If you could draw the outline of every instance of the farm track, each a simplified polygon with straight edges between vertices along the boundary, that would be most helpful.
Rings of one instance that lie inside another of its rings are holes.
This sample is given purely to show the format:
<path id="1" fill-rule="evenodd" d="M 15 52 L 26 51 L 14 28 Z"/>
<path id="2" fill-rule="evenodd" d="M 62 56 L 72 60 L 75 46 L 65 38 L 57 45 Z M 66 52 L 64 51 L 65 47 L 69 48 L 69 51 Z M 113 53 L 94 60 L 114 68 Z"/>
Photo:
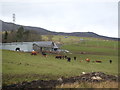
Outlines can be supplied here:
<path id="1" fill-rule="evenodd" d="M 60 78 L 57 80 L 38 80 L 30 82 L 24 82 L 16 84 L 9 85 L 7 86 L 3 86 L 3 90 L 15 88 L 20 88 L 24 89 L 31 88 L 54 88 L 58 85 L 70 83 L 80 82 L 78 83 L 87 82 L 93 83 L 91 82 L 95 82 L 96 83 L 108 81 L 112 82 L 110 81 L 119 82 L 120 80 L 118 80 L 118 76 L 108 75 L 104 73 L 100 72 L 90 72 L 92 73 L 81 74 L 83 75 L 67 78 L 63 78 L 65 77 Z"/>

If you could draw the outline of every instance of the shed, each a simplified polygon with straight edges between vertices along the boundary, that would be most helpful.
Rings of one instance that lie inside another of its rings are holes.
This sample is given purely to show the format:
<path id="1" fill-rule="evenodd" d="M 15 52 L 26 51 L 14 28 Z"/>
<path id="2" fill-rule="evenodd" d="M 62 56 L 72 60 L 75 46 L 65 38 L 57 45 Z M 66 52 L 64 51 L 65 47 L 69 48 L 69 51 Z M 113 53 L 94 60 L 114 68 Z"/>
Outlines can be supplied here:
<path id="1" fill-rule="evenodd" d="M 34 50 L 39 52 L 40 50 L 40 52 L 44 50 L 45 51 L 57 51 L 58 47 L 59 48 L 56 43 L 55 43 L 51 41 L 43 41 L 39 42 L 34 42 L 33 44 L 33 48 Z"/>

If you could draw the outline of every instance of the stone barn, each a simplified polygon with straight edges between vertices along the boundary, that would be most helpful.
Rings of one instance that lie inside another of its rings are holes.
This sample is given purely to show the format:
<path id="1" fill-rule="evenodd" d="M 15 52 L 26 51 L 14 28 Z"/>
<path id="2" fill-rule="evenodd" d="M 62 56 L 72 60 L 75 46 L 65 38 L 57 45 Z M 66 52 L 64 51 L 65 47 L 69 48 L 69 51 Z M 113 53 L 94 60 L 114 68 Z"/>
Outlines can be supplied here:
<path id="1" fill-rule="evenodd" d="M 20 51 L 27 52 L 31 52 L 33 50 L 40 52 L 43 51 L 57 51 L 59 48 L 57 44 L 51 41 L 41 41 L 39 42 L 20 42 L 6 43 L 2 43 L 2 48 L 1 49 L 11 50 L 16 51 L 18 48 Z"/>
<path id="2" fill-rule="evenodd" d="M 44 41 L 42 42 L 34 42 L 33 45 L 33 50 L 40 52 L 43 51 L 57 51 L 59 47 L 58 46 L 56 43 L 49 41 Z"/>

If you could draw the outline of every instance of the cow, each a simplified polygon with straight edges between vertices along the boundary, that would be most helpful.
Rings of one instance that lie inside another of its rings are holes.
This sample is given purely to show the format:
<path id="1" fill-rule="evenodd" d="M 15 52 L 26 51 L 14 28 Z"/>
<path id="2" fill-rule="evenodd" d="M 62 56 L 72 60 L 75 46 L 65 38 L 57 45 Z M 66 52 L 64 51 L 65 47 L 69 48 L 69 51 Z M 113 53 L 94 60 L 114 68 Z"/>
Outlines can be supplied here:
<path id="1" fill-rule="evenodd" d="M 112 63 L 112 60 L 109 60 L 110 64 Z"/>
<path id="2" fill-rule="evenodd" d="M 99 60 L 97 60 L 94 62 L 101 63 L 103 62 Z"/>
<path id="3" fill-rule="evenodd" d="M 86 62 L 90 62 L 90 59 L 88 58 L 87 57 Z"/>
<path id="4" fill-rule="evenodd" d="M 76 60 L 76 57 L 74 57 L 74 60 Z"/>
<path id="5" fill-rule="evenodd" d="M 31 53 L 31 55 L 37 55 L 37 52 L 33 50 Z"/>
<path id="6" fill-rule="evenodd" d="M 56 59 L 62 59 L 62 56 L 60 55 L 55 56 Z"/>
<path id="7" fill-rule="evenodd" d="M 58 55 L 54 57 L 57 59 L 67 59 L 67 56 L 62 55 Z"/>
<path id="8" fill-rule="evenodd" d="M 65 54 L 64 58 L 67 59 L 68 58 Z"/>
<path id="9" fill-rule="evenodd" d="M 68 56 L 67 61 L 70 62 L 71 60 L 70 56 L 69 58 Z"/>
<path id="10" fill-rule="evenodd" d="M 47 54 L 44 52 L 42 52 L 42 55 L 46 57 L 47 57 Z"/>

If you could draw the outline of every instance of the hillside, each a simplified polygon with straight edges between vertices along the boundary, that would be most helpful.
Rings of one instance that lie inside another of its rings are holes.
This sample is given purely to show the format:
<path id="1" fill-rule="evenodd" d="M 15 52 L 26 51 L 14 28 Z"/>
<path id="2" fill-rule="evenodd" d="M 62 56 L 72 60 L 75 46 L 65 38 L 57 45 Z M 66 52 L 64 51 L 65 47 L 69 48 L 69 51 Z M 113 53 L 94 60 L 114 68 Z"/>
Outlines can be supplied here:
<path id="1" fill-rule="evenodd" d="M 75 37 L 71 36 L 68 38 L 62 38 L 62 40 L 64 43 L 64 44 L 61 48 L 65 50 L 65 49 L 71 52 L 69 53 L 64 53 L 61 55 L 65 55 L 71 58 L 71 62 L 68 62 L 66 58 L 58 59 L 55 58 L 56 54 L 48 53 L 47 52 L 47 57 L 42 56 L 40 53 L 35 56 L 33 56 L 29 53 L 21 52 L 10 51 L 6 50 L 2 50 L 2 58 L 3 64 L 2 62 L 3 68 L 2 66 L 3 74 L 3 85 L 6 85 L 18 83 L 25 81 L 29 81 L 28 82 L 35 80 L 57 80 L 58 78 L 63 76 L 63 77 L 67 78 L 80 75 L 83 72 L 101 72 L 112 75 L 117 75 L 118 73 L 118 46 L 117 48 L 118 43 L 115 41 L 109 41 L 101 40 L 97 39 L 97 40 L 92 39 L 86 42 L 76 42 L 76 37 Z M 93 61 L 98 60 L 102 61 L 102 63 L 96 63 Z M 90 58 L 90 62 L 89 63 L 85 61 L 86 58 Z M 112 60 L 113 60 L 112 64 L 109 63 L 110 58 Z M 73 56 L 74 58 L 75 55 L 77 58 L 78 59 L 74 60 Z M 74 39 L 71 43 L 71 39 L 74 38 Z M 82 52 L 86 52 L 84 54 L 80 53 Z M 55 39 L 59 36 L 56 36 Z M 78 38 L 80 38 L 81 37 L 77 37 Z"/>
<path id="2" fill-rule="evenodd" d="M 55 35 L 59 35 L 72 36 L 85 37 L 91 37 L 103 39 L 110 40 L 118 40 L 118 38 L 114 38 L 110 37 L 102 36 L 92 32 L 76 32 L 70 33 L 58 32 L 54 32 L 49 30 L 43 29 L 45 28 L 38 27 L 24 26 L 22 25 L 24 27 L 25 30 L 34 30 L 38 32 L 39 34 L 44 35 L 49 35 L 47 34 Z M 0 28 L 1 31 L 6 31 L 6 30 L 8 31 L 13 30 L 14 27 L 14 30 L 17 30 L 21 25 L 20 25 L 14 24 L 13 26 L 13 23 L 11 23 L 5 22 L 0 20 L 0 23 L 2 23 L 2 28 Z"/>
<path id="3" fill-rule="evenodd" d="M 117 41 L 107 40 L 108 41 L 95 38 L 89 38 L 70 36 L 67 38 L 63 37 L 65 36 L 54 35 L 53 40 L 58 41 L 60 37 L 62 39 L 60 40 L 64 43 L 61 48 L 62 49 L 70 51 L 69 53 L 62 53 L 59 55 L 66 55 L 66 56 L 71 58 L 71 62 L 70 60 L 69 62 L 67 58 L 60 58 L 62 59 L 55 58 L 57 54 L 47 53 L 47 57 L 45 57 L 40 53 L 34 56 L 30 53 L 20 52 L 5 50 L 1 50 L 2 52 L 2 84 L 3 88 L 5 86 L 5 90 L 6 90 L 6 87 L 9 87 L 9 85 L 13 87 L 27 87 L 31 88 L 31 87 L 35 88 L 40 87 L 45 87 L 43 86 L 49 87 L 52 85 L 56 86 L 60 84 L 53 84 L 56 83 L 56 80 L 60 80 L 60 78 L 64 78 L 63 80 L 65 85 L 66 83 L 66 82 L 74 84 L 74 82 L 79 82 L 75 80 L 80 80 L 81 82 L 81 78 L 82 72 L 85 72 L 86 74 L 83 79 L 89 81 L 87 80 L 91 81 L 92 75 L 96 76 L 94 75 L 97 74 L 93 72 L 99 72 L 102 74 L 99 74 L 103 80 L 110 79 L 108 80 L 115 79 L 107 76 L 110 75 L 120 75 L 118 71 L 118 43 Z M 103 87 L 107 87 L 111 86 L 113 88 L 115 85 L 117 88 L 116 83 L 118 82 L 110 84 L 112 82 L 111 81 L 107 84 L 105 82 L 101 85 L 106 85 L 106 86 Z M 86 62 L 86 58 L 90 58 L 90 62 Z M 88 88 L 85 83 L 83 83 L 84 87 Z M 83 86 L 80 86 L 76 88 L 83 88 Z M 95 62 L 97 61 L 101 61 L 101 63 Z M 112 60 L 112 63 L 109 62 L 109 60 Z M 73 58 L 76 57 L 76 60 Z M 83 39 L 83 41 L 79 40 Z M 97 85 L 95 84 L 91 83 L 94 85 Z M 58 86 L 58 88 L 60 87 L 62 86 Z M 87 73 L 90 73 L 90 75 L 88 74 Z M 85 78 L 86 75 L 87 78 Z M 106 77 L 106 79 L 103 78 Z M 45 34 L 44 37 L 46 36 Z M 100 82 L 99 85 L 100 87 Z"/>
<path id="4" fill-rule="evenodd" d="M 51 31 L 38 27 L 25 26 L 21 25 L 14 24 L 9 22 L 8 24 L 8 22 L 4 22 L 0 20 L 0 23 L 2 23 L 2 28 L 0 28 L 1 31 L 10 31 L 13 30 L 14 27 L 14 30 L 16 30 L 21 26 L 23 26 L 25 30 L 33 30 L 37 31 L 41 34 L 43 35 L 46 34 L 44 35 L 49 34 L 51 34 Z M 15 26 L 13 26 L 13 25 L 14 25 Z M 1 29 L 2 29 L 3 30 L 1 30 Z"/>

